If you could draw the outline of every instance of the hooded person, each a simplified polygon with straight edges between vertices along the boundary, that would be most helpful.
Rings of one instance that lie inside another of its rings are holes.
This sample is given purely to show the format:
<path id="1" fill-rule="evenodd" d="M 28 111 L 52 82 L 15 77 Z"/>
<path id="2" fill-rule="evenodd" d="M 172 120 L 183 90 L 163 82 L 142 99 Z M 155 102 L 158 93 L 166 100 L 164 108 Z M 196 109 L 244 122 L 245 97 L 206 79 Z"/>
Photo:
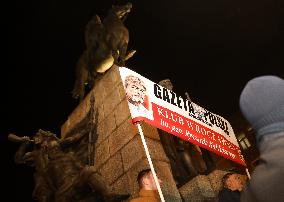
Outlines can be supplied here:
<path id="1" fill-rule="evenodd" d="M 249 201 L 272 202 L 284 201 L 284 159 L 283 155 L 284 151 L 284 80 L 276 76 L 261 76 L 253 79 L 248 82 L 241 93 L 239 102 L 241 110 L 244 116 L 252 126 L 255 131 L 256 136 L 257 146 L 260 152 L 260 161 L 253 173 L 250 181 L 241 195 L 241 201 Z"/>

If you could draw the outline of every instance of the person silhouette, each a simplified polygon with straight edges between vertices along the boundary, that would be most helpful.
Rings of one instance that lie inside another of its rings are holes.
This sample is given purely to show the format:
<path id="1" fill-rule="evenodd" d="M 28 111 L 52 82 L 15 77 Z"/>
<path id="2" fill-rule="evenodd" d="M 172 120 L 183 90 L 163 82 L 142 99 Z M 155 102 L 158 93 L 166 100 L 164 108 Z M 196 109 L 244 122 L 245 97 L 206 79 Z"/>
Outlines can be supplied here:
<path id="1" fill-rule="evenodd" d="M 284 80 L 280 77 L 269 75 L 261 76 L 250 80 L 245 86 L 241 93 L 239 101 L 240 108 L 244 116 L 252 126 L 255 131 L 257 146 L 260 152 L 260 158 L 259 163 L 256 167 L 251 177 L 251 179 L 241 195 L 241 201 L 249 201 L 274 202 L 283 201 L 284 197 L 284 160 L 283 156 L 284 148 Z"/>

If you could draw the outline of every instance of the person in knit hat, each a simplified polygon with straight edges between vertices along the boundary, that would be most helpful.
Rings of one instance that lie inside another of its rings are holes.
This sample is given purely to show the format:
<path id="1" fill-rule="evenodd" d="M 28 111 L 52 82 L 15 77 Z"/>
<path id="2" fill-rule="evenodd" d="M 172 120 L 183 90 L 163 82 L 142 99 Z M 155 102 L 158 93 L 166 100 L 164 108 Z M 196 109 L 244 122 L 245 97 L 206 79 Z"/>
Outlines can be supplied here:
<path id="1" fill-rule="evenodd" d="M 247 83 L 241 93 L 239 103 L 241 111 L 244 116 L 252 126 L 255 131 L 257 143 L 257 146 L 260 152 L 260 161 L 253 173 L 250 181 L 244 190 L 241 195 L 241 201 L 279 202 L 284 202 L 284 80 L 278 76 L 262 76 L 254 78 Z"/>

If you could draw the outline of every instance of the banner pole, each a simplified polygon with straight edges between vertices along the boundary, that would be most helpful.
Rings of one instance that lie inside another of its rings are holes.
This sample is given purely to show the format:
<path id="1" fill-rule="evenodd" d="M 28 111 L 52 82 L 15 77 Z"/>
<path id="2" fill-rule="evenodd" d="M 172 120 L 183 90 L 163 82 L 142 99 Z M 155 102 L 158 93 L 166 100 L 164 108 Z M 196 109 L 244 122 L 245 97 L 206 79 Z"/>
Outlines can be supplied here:
<path id="1" fill-rule="evenodd" d="M 155 183 L 161 200 L 163 202 L 165 202 L 165 200 L 159 183 L 158 180 L 151 158 L 149 152 L 144 136 L 142 128 L 140 124 L 140 123 L 135 124 L 137 125 L 140 136 L 143 144 L 144 150 L 145 150 L 147 159 L 150 166 L 151 171 L 154 178 Z"/>
<path id="2" fill-rule="evenodd" d="M 244 169 L 246 170 L 246 174 L 247 174 L 249 181 L 251 179 L 250 172 L 249 174 L 248 168 Z"/>

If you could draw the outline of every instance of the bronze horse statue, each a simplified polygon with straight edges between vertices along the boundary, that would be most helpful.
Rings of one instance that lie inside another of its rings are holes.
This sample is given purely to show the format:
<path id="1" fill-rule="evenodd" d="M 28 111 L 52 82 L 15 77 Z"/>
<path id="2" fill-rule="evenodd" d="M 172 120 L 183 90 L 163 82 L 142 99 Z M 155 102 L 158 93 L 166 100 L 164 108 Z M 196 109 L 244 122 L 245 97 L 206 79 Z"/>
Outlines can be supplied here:
<path id="1" fill-rule="evenodd" d="M 81 102 L 85 95 L 85 86 L 88 85 L 91 89 L 93 86 L 96 78 L 98 74 L 102 74 L 108 70 L 114 64 L 121 66 L 125 65 L 125 61 L 134 55 L 135 50 L 127 51 L 129 40 L 129 32 L 123 23 L 128 13 L 131 11 L 132 5 L 131 3 L 128 3 L 124 5 L 113 5 L 111 9 L 108 12 L 107 16 L 101 21 L 100 17 L 96 15 L 89 21 L 85 29 L 85 37 L 86 49 L 81 56 L 77 64 L 75 69 L 76 79 L 74 88 L 72 94 L 74 98 L 79 98 Z"/>

